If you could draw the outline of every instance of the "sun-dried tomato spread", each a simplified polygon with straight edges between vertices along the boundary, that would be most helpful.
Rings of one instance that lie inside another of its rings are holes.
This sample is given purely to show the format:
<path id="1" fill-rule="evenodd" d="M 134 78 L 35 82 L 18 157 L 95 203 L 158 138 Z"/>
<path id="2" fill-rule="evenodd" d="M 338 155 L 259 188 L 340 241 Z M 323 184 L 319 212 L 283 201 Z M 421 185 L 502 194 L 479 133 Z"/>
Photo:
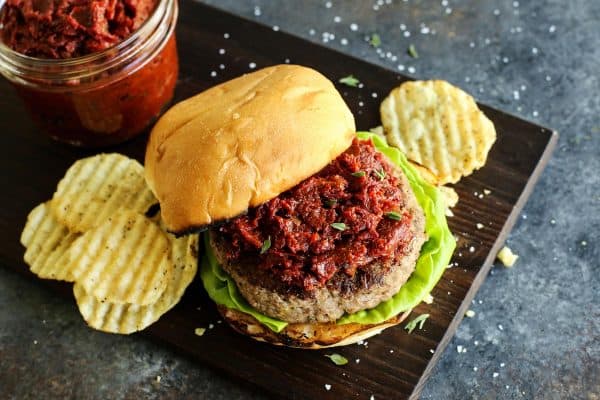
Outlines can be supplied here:
<path id="1" fill-rule="evenodd" d="M 93 53 L 107 48 L 120 42 L 131 35 L 151 14 L 156 6 L 158 0 L 7 0 L 0 13 L 0 25 L 2 25 L 2 41 L 17 52 L 33 57 L 59 59 L 70 58 Z"/>
<path id="2" fill-rule="evenodd" d="M 405 210 L 404 194 L 399 186 L 399 180 L 394 174 L 393 169 L 383 155 L 375 150 L 371 142 L 355 139 L 351 147 L 318 173 L 277 197 L 220 227 L 219 231 L 230 244 L 226 256 L 229 261 L 248 259 L 254 260 L 288 285 L 309 290 L 321 287 L 340 270 L 351 277 L 359 269 L 376 262 L 384 263 L 396 260 L 402 256 L 412 237 L 410 226 L 412 215 Z"/>

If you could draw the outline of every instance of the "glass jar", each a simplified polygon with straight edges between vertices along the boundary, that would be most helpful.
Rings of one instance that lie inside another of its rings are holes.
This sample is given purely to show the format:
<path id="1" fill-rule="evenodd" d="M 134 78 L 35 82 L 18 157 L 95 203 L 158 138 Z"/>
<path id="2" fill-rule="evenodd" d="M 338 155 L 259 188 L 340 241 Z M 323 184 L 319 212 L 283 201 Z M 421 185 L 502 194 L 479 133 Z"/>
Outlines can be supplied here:
<path id="1" fill-rule="evenodd" d="M 0 41 L 0 71 L 13 85 L 29 110 L 33 119 L 55 140 L 77 146 L 90 147 L 106 146 L 122 142 L 140 133 L 157 118 L 164 108 L 172 99 L 178 74 L 178 58 L 174 31 L 178 12 L 177 0 L 159 0 L 153 13 L 139 28 L 123 41 L 107 49 L 80 57 L 64 59 L 44 59 L 31 57 L 15 52 Z M 0 0 L 0 9 L 5 1 Z"/>

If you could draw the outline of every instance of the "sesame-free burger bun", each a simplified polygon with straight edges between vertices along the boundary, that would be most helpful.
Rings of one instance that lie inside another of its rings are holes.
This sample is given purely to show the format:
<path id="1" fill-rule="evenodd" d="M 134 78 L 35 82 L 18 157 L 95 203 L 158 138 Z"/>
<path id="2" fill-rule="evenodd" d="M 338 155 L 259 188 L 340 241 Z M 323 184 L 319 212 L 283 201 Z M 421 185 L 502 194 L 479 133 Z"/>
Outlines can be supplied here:
<path id="1" fill-rule="evenodd" d="M 298 323 L 288 324 L 281 332 L 276 332 L 266 327 L 250 315 L 218 304 L 218 310 L 228 324 L 235 330 L 258 341 L 271 343 L 277 345 L 307 349 L 317 349 L 350 345 L 360 341 L 365 340 L 380 333 L 386 329 L 399 324 L 406 319 L 412 310 L 408 310 L 381 323 L 368 325 L 355 323 L 342 324 L 330 323 Z"/>
<path id="2" fill-rule="evenodd" d="M 209 224 L 234 217 L 275 197 L 318 172 L 350 146 L 355 135 L 355 124 L 352 114 L 331 81 L 313 69 L 294 65 L 279 65 L 259 70 L 213 87 L 174 106 L 161 117 L 151 132 L 145 158 L 146 180 L 160 202 L 162 218 L 170 232 L 183 233 L 203 228 Z"/>

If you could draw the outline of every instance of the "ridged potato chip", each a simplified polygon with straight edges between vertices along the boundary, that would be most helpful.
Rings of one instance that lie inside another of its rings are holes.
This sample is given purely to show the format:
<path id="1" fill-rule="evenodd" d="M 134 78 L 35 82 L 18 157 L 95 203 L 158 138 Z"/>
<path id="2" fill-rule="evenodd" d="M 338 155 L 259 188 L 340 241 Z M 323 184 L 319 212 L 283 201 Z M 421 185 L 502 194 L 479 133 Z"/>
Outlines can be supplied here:
<path id="1" fill-rule="evenodd" d="M 143 167 L 137 161 L 116 153 L 93 156 L 79 160 L 70 167 L 64 177 L 59 183 L 52 201 L 52 210 L 60 222 L 74 232 L 84 232 L 94 227 L 105 220 L 117 210 L 124 208 L 143 214 L 151 205 L 157 202 L 145 181 Z"/>
<path id="2" fill-rule="evenodd" d="M 39 277 L 45 279 L 51 279 L 67 281 L 74 281 L 71 271 L 67 268 L 67 261 L 65 255 L 70 246 L 79 235 L 71 232 L 65 227 L 58 222 L 51 212 L 49 202 L 45 202 L 35 207 L 28 215 L 26 224 L 20 238 L 21 242 L 26 248 L 24 259 L 26 263 L 30 266 L 30 270 Z"/>
<path id="3" fill-rule="evenodd" d="M 82 286 L 85 291 L 100 301 L 122 304 L 127 303 L 146 305 L 156 302 L 164 291 L 170 278 L 172 264 L 169 240 L 163 231 L 154 223 L 142 215 L 130 210 L 119 210 L 96 227 L 86 232 L 72 244 L 68 253 L 69 265 L 76 282 Z"/>
<path id="4" fill-rule="evenodd" d="M 380 107 L 381 118 L 386 134 L 388 142 L 403 151 L 408 158 L 429 169 L 437 178 L 438 184 L 455 183 L 463 176 L 467 176 L 485 164 L 490 149 L 496 138 L 494 125 L 477 106 L 473 98 L 463 91 L 447 82 L 437 80 L 406 82 L 391 91 Z"/>
<path id="5" fill-rule="evenodd" d="M 173 261 L 173 271 L 169 282 L 164 292 L 156 302 L 149 305 L 142 306 L 130 304 L 117 304 L 98 301 L 95 297 L 88 294 L 80 284 L 74 284 L 74 293 L 79 309 L 87 324 L 91 327 L 105 332 L 127 334 L 142 330 L 157 320 L 177 303 L 196 274 L 198 259 L 198 235 L 176 239 L 172 236 L 170 237 L 171 249 L 171 257 Z"/>

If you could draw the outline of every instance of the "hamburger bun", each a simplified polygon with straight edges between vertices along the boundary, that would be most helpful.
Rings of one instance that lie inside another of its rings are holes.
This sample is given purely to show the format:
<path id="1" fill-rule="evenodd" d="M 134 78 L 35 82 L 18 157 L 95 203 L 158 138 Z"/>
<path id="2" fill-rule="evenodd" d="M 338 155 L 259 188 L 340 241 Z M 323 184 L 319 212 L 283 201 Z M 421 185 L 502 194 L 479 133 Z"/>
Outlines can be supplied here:
<path id="1" fill-rule="evenodd" d="M 411 310 L 405 312 L 378 324 L 369 325 L 354 323 L 343 324 L 339 325 L 334 323 L 294 324 L 289 324 L 280 332 L 273 331 L 263 325 L 250 315 L 219 305 L 218 310 L 228 324 L 235 330 L 240 333 L 256 340 L 276 345 L 307 349 L 318 349 L 349 345 L 367 339 L 380 333 L 384 330 L 401 323 L 410 314 Z"/>
<path id="2" fill-rule="evenodd" d="M 145 158 L 146 180 L 160 203 L 162 216 L 169 231 L 180 234 L 201 229 L 212 223 L 232 218 L 275 197 L 319 171 L 350 146 L 355 135 L 355 124 L 352 114 L 331 81 L 313 69 L 292 65 L 278 65 L 254 72 L 213 87 L 172 107 L 156 124 L 150 135 Z"/>

